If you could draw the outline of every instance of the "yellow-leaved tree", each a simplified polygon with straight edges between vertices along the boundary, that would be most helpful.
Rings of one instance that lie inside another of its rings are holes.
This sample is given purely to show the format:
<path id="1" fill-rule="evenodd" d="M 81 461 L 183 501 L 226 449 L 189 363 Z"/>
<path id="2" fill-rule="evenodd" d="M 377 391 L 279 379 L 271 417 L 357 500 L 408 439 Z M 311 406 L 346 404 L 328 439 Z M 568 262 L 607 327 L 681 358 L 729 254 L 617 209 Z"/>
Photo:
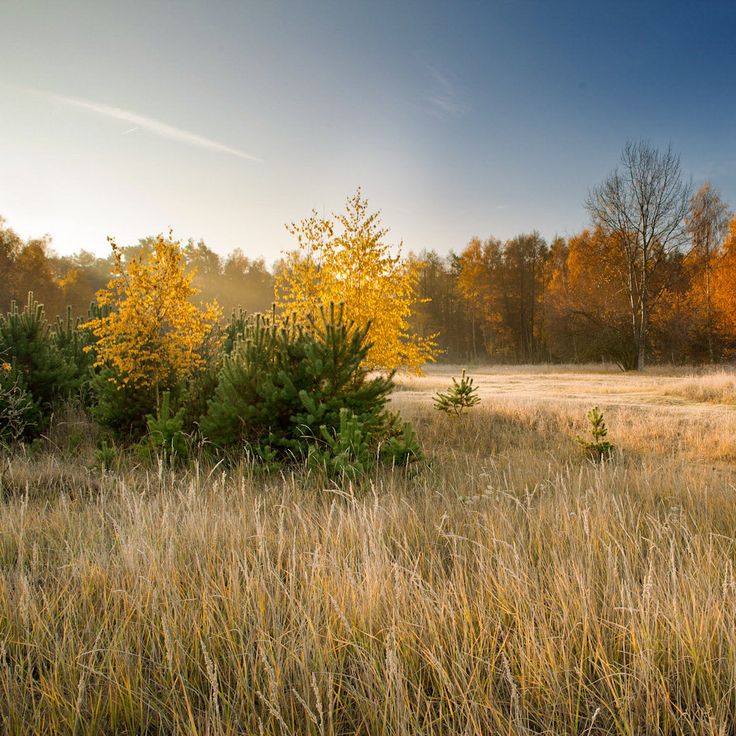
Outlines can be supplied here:
<path id="1" fill-rule="evenodd" d="M 420 263 L 401 259 L 401 244 L 394 249 L 384 241 L 389 230 L 381 226 L 380 212 L 369 213 L 367 200 L 359 190 L 347 200 L 346 212 L 327 218 L 320 217 L 314 210 L 309 218 L 287 226 L 287 230 L 298 239 L 298 250 L 288 253 L 276 277 L 275 287 L 277 308 L 304 321 L 309 315 L 316 316 L 331 303 L 343 303 L 346 317 L 361 328 L 370 322 L 369 340 L 373 344 L 366 359 L 370 368 L 384 370 L 403 369 L 418 373 L 424 364 L 435 359 L 436 345 L 433 336 L 423 337 L 413 332 L 410 322 L 415 306 L 422 301 L 417 292 Z"/>
<path id="2" fill-rule="evenodd" d="M 121 386 L 157 390 L 168 388 L 189 375 L 203 364 L 202 347 L 220 315 L 220 310 L 216 302 L 199 306 L 191 300 L 199 291 L 191 285 L 195 272 L 187 272 L 185 258 L 179 241 L 159 235 L 151 247 L 125 261 L 122 250 L 110 239 L 114 260 L 113 276 L 106 287 L 97 293 L 102 315 L 84 324 L 96 337 L 97 366 L 110 368 L 110 380 Z"/>

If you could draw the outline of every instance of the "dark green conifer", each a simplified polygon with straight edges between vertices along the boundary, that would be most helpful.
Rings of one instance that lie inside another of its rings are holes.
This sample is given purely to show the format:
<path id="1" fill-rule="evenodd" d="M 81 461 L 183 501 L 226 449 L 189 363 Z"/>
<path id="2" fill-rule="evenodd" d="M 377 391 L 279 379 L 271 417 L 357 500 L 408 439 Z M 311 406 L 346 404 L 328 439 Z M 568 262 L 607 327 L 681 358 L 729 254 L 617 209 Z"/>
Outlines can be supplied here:
<path id="1" fill-rule="evenodd" d="M 396 443 L 389 445 L 388 439 L 402 434 L 402 428 L 386 405 L 394 386 L 393 375 L 370 375 L 363 363 L 369 349 L 368 328 L 357 328 L 343 318 L 342 308 L 333 305 L 306 326 L 292 320 L 258 314 L 247 318 L 230 355 L 225 356 L 217 388 L 200 426 L 206 438 L 222 449 L 247 449 L 256 457 L 268 456 L 269 461 L 310 460 L 314 464 L 339 455 L 341 459 L 323 463 L 328 471 L 339 471 L 349 460 L 359 472 L 368 467 L 367 452 L 378 457 L 382 441 L 398 453 Z"/>
<path id="2" fill-rule="evenodd" d="M 30 396 L 35 408 L 36 418 L 28 425 L 34 427 L 36 432 L 40 432 L 47 426 L 53 406 L 60 399 L 68 397 L 75 387 L 75 368 L 66 358 L 53 339 L 50 326 L 46 318 L 43 306 L 34 299 L 31 291 L 26 304 L 21 311 L 13 300 L 9 313 L 0 316 L 0 363 L 8 363 L 19 386 Z"/>

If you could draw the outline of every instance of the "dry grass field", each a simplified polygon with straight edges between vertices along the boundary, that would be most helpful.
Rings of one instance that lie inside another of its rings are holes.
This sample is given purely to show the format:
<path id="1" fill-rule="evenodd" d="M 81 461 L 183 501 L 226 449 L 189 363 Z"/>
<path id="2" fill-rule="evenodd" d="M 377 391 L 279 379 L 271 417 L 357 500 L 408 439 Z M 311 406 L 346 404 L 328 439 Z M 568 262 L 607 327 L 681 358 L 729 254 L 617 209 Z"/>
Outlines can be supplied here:
<path id="1" fill-rule="evenodd" d="M 430 462 L 410 471 L 384 470 L 359 484 L 325 485 L 301 472 L 263 477 L 249 464 L 229 468 L 196 464 L 188 470 L 147 469 L 124 457 L 115 472 L 95 470 L 92 443 L 78 440 L 88 429 L 72 415 L 59 418 L 44 450 L 3 458 L 0 473 L 0 730 L 7 734 L 154 734 L 733 734 L 736 730 L 736 410 L 734 373 L 654 370 L 638 377 L 602 367 L 474 369 L 483 403 L 456 420 L 432 411 L 430 397 L 457 370 L 442 366 L 417 379 L 403 379 L 393 403 L 414 423 Z M 595 464 L 584 457 L 574 438 L 585 431 L 585 411 L 595 403 L 603 409 L 616 452 L 611 462 Z"/>

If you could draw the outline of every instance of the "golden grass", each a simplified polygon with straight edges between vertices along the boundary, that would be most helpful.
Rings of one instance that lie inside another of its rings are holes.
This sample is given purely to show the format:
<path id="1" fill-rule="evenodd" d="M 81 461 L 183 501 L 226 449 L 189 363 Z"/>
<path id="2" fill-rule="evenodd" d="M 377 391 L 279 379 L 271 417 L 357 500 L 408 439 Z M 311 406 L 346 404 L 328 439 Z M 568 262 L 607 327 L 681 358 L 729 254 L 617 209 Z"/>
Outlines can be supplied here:
<path id="1" fill-rule="evenodd" d="M 733 734 L 736 705 L 736 506 L 732 460 L 736 459 L 736 414 L 714 406 L 695 413 L 674 407 L 612 406 L 606 410 L 611 440 L 620 447 L 613 462 L 597 466 L 584 460 L 573 438 L 586 429 L 580 405 L 570 401 L 488 400 L 460 422 L 437 414 L 404 392 L 396 402 L 413 420 L 433 462 L 417 473 L 383 471 L 360 485 L 325 488 L 301 474 L 260 479 L 249 466 L 146 471 L 126 464 L 116 475 L 88 470 L 89 448 L 79 448 L 76 458 L 62 460 L 59 453 L 5 459 L 0 476 L 0 718 L 5 733 L 370 734 Z"/>
<path id="2" fill-rule="evenodd" d="M 729 371 L 717 371 L 703 375 L 691 375 L 678 380 L 664 390 L 666 395 L 682 397 L 691 401 L 730 404 L 736 404 L 736 373 Z"/>
<path id="3" fill-rule="evenodd" d="M 603 364 L 583 366 L 555 365 L 539 365 L 519 366 L 513 371 L 510 366 L 477 366 L 469 370 L 481 395 L 493 401 L 505 398 L 533 400 L 539 402 L 557 401 L 590 404 L 597 403 L 641 408 L 646 405 L 683 406 L 710 403 L 732 406 L 736 404 L 736 369 L 720 367 L 685 367 L 665 369 L 659 366 L 642 372 L 623 372 L 614 366 Z M 420 397 L 426 400 L 438 390 L 448 387 L 451 375 L 460 375 L 462 366 L 431 366 L 423 376 L 403 376 L 399 378 L 400 390 L 396 396 L 400 400 L 405 393 L 411 401 Z"/>

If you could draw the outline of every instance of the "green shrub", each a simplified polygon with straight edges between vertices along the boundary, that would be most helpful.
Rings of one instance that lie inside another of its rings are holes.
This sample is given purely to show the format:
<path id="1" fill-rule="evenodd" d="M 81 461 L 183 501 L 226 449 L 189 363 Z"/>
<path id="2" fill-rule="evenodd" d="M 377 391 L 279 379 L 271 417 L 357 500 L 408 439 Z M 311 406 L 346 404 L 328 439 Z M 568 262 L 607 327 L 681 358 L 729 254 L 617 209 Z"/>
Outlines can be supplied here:
<path id="1" fill-rule="evenodd" d="M 393 374 L 370 376 L 363 363 L 370 345 L 367 328 L 361 330 L 343 319 L 342 309 L 333 306 L 305 325 L 272 316 L 256 315 L 246 318 L 230 354 L 224 357 L 217 388 L 201 425 L 204 436 L 217 447 L 229 450 L 245 450 L 257 458 L 266 456 L 270 462 L 306 461 L 313 467 L 323 467 L 329 474 L 360 473 L 370 468 L 381 454 L 381 445 L 393 438 L 392 451 L 400 444 L 403 430 L 397 419 L 386 407 L 393 386 Z"/>
<path id="2" fill-rule="evenodd" d="M 93 375 L 93 365 L 96 358 L 94 350 L 89 349 L 95 344 L 95 338 L 90 330 L 80 328 L 81 324 L 100 314 L 100 308 L 94 303 L 88 311 L 87 320 L 73 317 L 71 307 L 67 307 L 65 318 L 58 317 L 51 335 L 53 342 L 63 357 L 73 370 L 70 380 L 70 388 L 80 396 L 84 405 L 89 403 L 91 396 L 91 383 Z"/>
<path id="3" fill-rule="evenodd" d="M 148 460 L 159 457 L 170 463 L 186 459 L 188 455 L 188 447 L 184 430 L 184 408 L 180 408 L 177 412 L 173 412 L 170 403 L 170 392 L 166 391 L 163 395 L 160 405 L 155 415 L 151 414 L 147 416 L 148 433 L 140 445 L 141 452 Z"/>
<path id="4" fill-rule="evenodd" d="M 155 388 L 130 384 L 122 384 L 115 380 L 114 372 L 107 366 L 102 366 L 90 380 L 91 404 L 91 413 L 94 419 L 106 428 L 111 429 L 119 439 L 136 441 L 146 436 L 149 430 L 149 417 L 157 414 L 157 398 Z M 189 434 L 196 431 L 199 420 L 208 407 L 208 402 L 213 395 L 218 382 L 218 375 L 216 357 L 189 376 L 187 381 L 174 386 L 160 396 L 159 402 L 168 393 L 170 405 L 182 418 L 182 431 Z"/>
<path id="5" fill-rule="evenodd" d="M 109 428 L 119 437 L 128 437 L 137 439 L 143 436 L 147 429 L 147 416 L 156 410 L 156 394 L 154 389 L 149 387 L 141 388 L 134 385 L 121 385 L 115 381 L 113 373 L 109 367 L 103 366 L 93 376 L 90 383 L 91 395 L 91 411 L 93 418 L 105 427 Z"/>
<path id="6" fill-rule="evenodd" d="M 118 460 L 119 458 L 117 450 L 114 444 L 110 445 L 105 441 L 103 440 L 95 451 L 94 456 L 95 454 L 96 467 L 102 470 L 111 470 Z"/>
<path id="7" fill-rule="evenodd" d="M 592 437 L 592 441 L 578 436 L 576 439 L 578 443 L 591 458 L 596 461 L 606 460 L 611 458 L 616 447 L 606 439 L 608 432 L 602 412 L 595 406 L 590 410 L 586 416 L 590 425 L 590 433 Z"/>
<path id="8" fill-rule="evenodd" d="M 223 352 L 226 355 L 231 354 L 238 341 L 244 337 L 248 328 L 249 322 L 249 316 L 241 307 L 233 311 L 227 324 L 224 329 Z M 271 319 L 275 320 L 275 315 L 272 311 Z"/>
<path id="9" fill-rule="evenodd" d="M 224 357 L 230 354 L 238 341 L 242 337 L 248 317 L 244 311 L 240 309 L 233 312 L 228 323 L 223 328 L 215 327 L 207 337 L 200 351 L 203 362 L 177 391 L 177 406 L 183 409 L 184 431 L 193 435 L 198 429 L 201 418 L 208 413 L 210 401 L 213 397 L 218 384 Z"/>
<path id="10" fill-rule="evenodd" d="M 456 416 L 460 416 L 465 410 L 473 407 L 480 403 L 480 399 L 477 393 L 477 387 L 474 386 L 473 379 L 467 376 L 464 369 L 459 382 L 453 376 L 451 387 L 445 392 L 437 392 L 433 399 L 434 403 L 434 408 L 439 411 Z"/>
<path id="11" fill-rule="evenodd" d="M 413 427 L 409 422 L 400 423 L 396 415 L 393 429 L 388 435 L 387 440 L 380 446 L 380 453 L 381 459 L 393 465 L 404 466 L 416 461 L 423 460 L 424 455 Z"/>
<path id="12" fill-rule="evenodd" d="M 27 438 L 46 429 L 54 405 L 57 401 L 70 395 L 75 387 L 75 368 L 65 357 L 52 338 L 50 327 L 45 315 L 43 306 L 33 298 L 33 294 L 29 293 L 27 302 L 22 311 L 18 309 L 17 303 L 13 301 L 9 312 L 4 315 L 0 314 L 0 362 L 9 364 L 20 388 L 28 393 L 36 408 L 36 420 L 29 425 L 25 434 Z"/>
<path id="13" fill-rule="evenodd" d="M 224 355 L 222 345 L 223 331 L 216 327 L 210 334 L 201 348 L 200 353 L 204 361 L 172 395 L 176 397 L 176 406 L 183 410 L 183 430 L 188 434 L 194 434 L 198 431 L 200 418 L 208 411 L 209 402 L 213 397 L 218 384 L 220 371 Z"/>
<path id="14" fill-rule="evenodd" d="M 39 420 L 39 413 L 29 393 L 23 388 L 17 375 L 9 363 L 0 363 L 0 447 L 8 447 L 20 441 L 25 437 L 33 435 Z"/>
<path id="15" fill-rule="evenodd" d="M 348 409 L 342 408 L 339 417 L 339 426 L 332 432 L 324 424 L 320 428 L 321 439 L 316 437 L 309 445 L 307 462 L 309 467 L 323 471 L 330 477 L 346 476 L 354 478 L 364 474 L 374 467 L 376 458 L 370 442 L 371 438 L 366 432 L 362 421 Z"/>

